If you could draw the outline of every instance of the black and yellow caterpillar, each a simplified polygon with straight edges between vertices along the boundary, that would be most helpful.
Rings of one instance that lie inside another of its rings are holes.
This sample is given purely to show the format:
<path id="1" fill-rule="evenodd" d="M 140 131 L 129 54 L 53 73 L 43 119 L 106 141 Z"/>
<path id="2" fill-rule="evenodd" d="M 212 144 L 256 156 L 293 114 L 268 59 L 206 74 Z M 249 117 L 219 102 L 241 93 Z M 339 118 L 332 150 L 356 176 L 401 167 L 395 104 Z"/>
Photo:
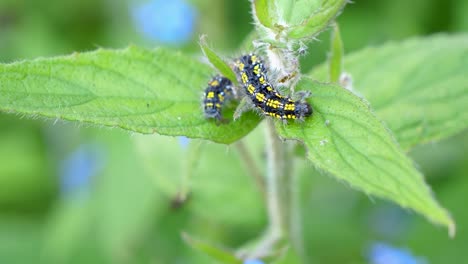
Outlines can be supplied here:
<path id="1" fill-rule="evenodd" d="M 202 106 L 203 106 L 204 114 L 206 118 L 216 118 L 219 122 L 223 120 L 221 112 L 223 105 L 228 101 L 232 99 L 233 95 L 233 89 L 231 81 L 225 77 L 217 75 L 211 79 L 208 83 L 208 87 L 205 89 Z"/>
<path id="2" fill-rule="evenodd" d="M 311 106 L 306 102 L 302 100 L 294 100 L 289 97 L 281 95 L 270 83 L 268 79 L 265 67 L 261 59 L 257 56 L 253 54 L 241 56 L 235 63 L 235 68 L 246 94 L 255 107 L 266 115 L 283 120 L 292 120 L 296 119 L 301 120 L 311 115 L 313 111 Z"/>

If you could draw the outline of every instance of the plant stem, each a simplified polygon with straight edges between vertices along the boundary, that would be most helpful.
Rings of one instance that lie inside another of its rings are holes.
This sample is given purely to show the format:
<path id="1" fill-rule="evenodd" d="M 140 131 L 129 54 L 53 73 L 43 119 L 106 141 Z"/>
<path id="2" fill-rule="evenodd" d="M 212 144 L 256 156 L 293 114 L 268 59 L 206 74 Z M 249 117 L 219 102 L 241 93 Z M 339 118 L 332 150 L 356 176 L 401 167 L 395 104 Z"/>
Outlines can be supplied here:
<path id="1" fill-rule="evenodd" d="M 276 132 L 274 120 L 266 118 L 265 134 L 267 166 L 266 174 L 266 201 L 269 224 L 266 234 L 262 238 L 253 250 L 248 253 L 247 258 L 258 258 L 268 256 L 277 253 L 281 246 L 284 248 L 284 244 L 280 243 L 285 239 L 292 242 L 294 248 L 302 253 L 303 244 L 301 230 L 299 200 L 296 196 L 298 190 L 295 188 L 297 183 L 292 177 L 293 163 L 294 161 L 292 155 L 287 155 L 288 145 L 281 141 Z M 285 48 L 279 48 L 271 46 L 266 51 L 270 68 L 279 71 L 279 79 L 276 81 L 282 83 L 282 85 L 289 86 L 292 94 L 294 93 L 294 87 L 299 78 L 299 64 L 298 59 L 292 51 Z"/>
<path id="2" fill-rule="evenodd" d="M 289 234 L 290 240 L 299 257 L 303 260 L 303 263 L 308 263 L 305 261 L 307 258 L 304 246 L 302 231 L 302 220 L 300 198 L 300 174 L 291 172 L 289 176 L 290 176 L 290 180 L 289 184 L 291 193 L 290 210 L 290 223 L 289 228 L 290 232 Z"/>
<path id="3" fill-rule="evenodd" d="M 191 179 L 193 175 L 193 172 L 198 164 L 199 158 L 199 154 L 204 143 L 202 142 L 191 141 L 187 149 L 186 159 L 184 159 L 184 170 L 181 176 L 179 190 L 177 195 L 177 199 L 181 202 L 185 202 L 189 195 L 191 188 Z"/>
<path id="4" fill-rule="evenodd" d="M 243 162 L 245 165 L 251 176 L 254 180 L 257 186 L 261 192 L 265 200 L 266 198 L 266 193 L 265 180 L 262 174 L 255 163 L 255 162 L 252 156 L 243 141 L 238 141 L 235 145 Z"/>
<path id="5" fill-rule="evenodd" d="M 287 180 L 285 176 L 285 153 L 284 145 L 279 138 L 276 132 L 273 120 L 267 119 L 265 128 L 266 150 L 267 165 L 266 186 L 266 198 L 269 226 L 264 236 L 254 249 L 247 256 L 247 258 L 259 258 L 274 254 L 277 247 L 278 243 L 288 235 L 289 219 L 289 187 L 283 183 Z"/>
<path id="6" fill-rule="evenodd" d="M 289 213 L 287 209 L 287 197 L 285 197 L 284 175 L 283 173 L 285 169 L 284 156 L 284 146 L 276 133 L 273 121 L 268 118 L 265 130 L 267 163 L 267 175 L 266 179 L 267 193 L 267 206 L 270 223 L 270 232 L 280 238 L 284 236 L 287 231 L 288 222 L 287 215 Z"/>

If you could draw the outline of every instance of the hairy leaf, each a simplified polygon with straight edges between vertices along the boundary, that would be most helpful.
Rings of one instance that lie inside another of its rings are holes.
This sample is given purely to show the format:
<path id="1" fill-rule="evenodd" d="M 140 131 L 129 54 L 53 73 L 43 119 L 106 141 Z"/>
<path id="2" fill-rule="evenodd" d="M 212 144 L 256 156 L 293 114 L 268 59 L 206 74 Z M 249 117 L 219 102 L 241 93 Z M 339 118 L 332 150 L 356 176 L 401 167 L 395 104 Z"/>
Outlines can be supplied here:
<path id="1" fill-rule="evenodd" d="M 328 0 L 298 0 L 294 1 L 286 0 L 274 0 L 275 4 L 277 8 L 277 12 L 282 21 L 283 21 L 287 24 L 292 26 L 300 24 L 304 20 L 309 17 L 319 9 L 321 4 Z"/>
<path id="2" fill-rule="evenodd" d="M 284 31 L 289 38 L 297 39 L 312 38 L 326 28 L 335 18 L 343 8 L 348 0 L 297 0 L 293 1 L 289 0 L 255 0 L 253 3 L 254 14 L 259 23 L 263 26 L 270 29 L 275 33 L 281 33 Z"/>
<path id="3" fill-rule="evenodd" d="M 313 37 L 325 29 L 339 14 L 347 2 L 347 0 L 303 0 L 294 2 L 290 1 L 292 8 L 290 19 L 292 27 L 288 33 L 289 37 L 298 39 L 305 38 L 311 38 Z"/>
<path id="4" fill-rule="evenodd" d="M 200 46 L 202 50 L 206 57 L 210 62 L 220 73 L 221 74 L 229 79 L 235 84 L 237 84 L 237 80 L 236 75 L 229 65 L 213 50 L 208 46 L 204 37 L 202 37 L 200 41 Z"/>
<path id="5" fill-rule="evenodd" d="M 252 3 L 252 8 L 254 12 L 254 14 L 260 24 L 268 28 L 272 28 L 275 22 L 278 19 L 275 7 L 275 5 L 274 1 L 270 0 L 253 0 Z"/>
<path id="6" fill-rule="evenodd" d="M 239 121 L 218 125 L 213 120 L 205 120 L 201 105 L 201 95 L 213 73 L 210 67 L 194 59 L 173 51 L 165 49 L 148 50 L 132 47 L 122 50 L 103 50 L 47 59 L 40 59 L 0 65 L 0 111 L 76 121 L 121 128 L 142 133 L 157 133 L 165 135 L 184 135 L 188 137 L 208 139 L 219 143 L 230 143 L 244 136 L 258 124 L 259 118 L 254 114 L 243 115 Z"/>
<path id="7" fill-rule="evenodd" d="M 379 117 L 384 121 L 394 133 L 403 149 L 407 150 L 416 145 L 446 138 L 462 131 L 468 127 L 468 113 L 466 109 L 468 102 L 468 34 L 451 36 L 443 35 L 413 39 L 398 43 L 391 43 L 376 47 L 368 48 L 351 54 L 345 57 L 344 66 L 344 71 L 349 72 L 353 80 L 354 88 L 369 101 Z M 327 80 L 327 69 L 325 63 L 309 74 L 313 79 Z"/>
<path id="8" fill-rule="evenodd" d="M 318 169 L 330 174 L 358 189 L 368 194 L 394 201 L 403 207 L 412 209 L 434 222 L 448 227 L 451 235 L 454 231 L 454 223 L 446 210 L 439 205 L 433 196 L 423 177 L 415 168 L 412 162 L 401 150 L 387 129 L 374 115 L 365 102 L 340 86 L 316 83 L 305 77 L 297 86 L 302 90 L 311 90 L 313 95 L 310 101 L 314 110 L 314 114 L 302 123 L 284 125 L 278 122 L 277 127 L 281 137 L 303 141 L 308 150 L 308 157 Z"/>

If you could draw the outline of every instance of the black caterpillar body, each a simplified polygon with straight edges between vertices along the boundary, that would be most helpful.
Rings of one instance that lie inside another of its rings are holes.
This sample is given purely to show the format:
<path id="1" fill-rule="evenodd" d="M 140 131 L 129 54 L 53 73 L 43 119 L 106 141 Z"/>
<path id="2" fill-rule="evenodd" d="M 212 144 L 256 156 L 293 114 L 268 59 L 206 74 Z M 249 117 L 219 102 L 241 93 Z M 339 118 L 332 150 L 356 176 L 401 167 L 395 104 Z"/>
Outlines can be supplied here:
<path id="1" fill-rule="evenodd" d="M 228 101 L 232 99 L 233 95 L 233 89 L 231 81 L 225 77 L 217 75 L 208 82 L 208 86 L 205 90 L 203 100 L 203 104 L 204 114 L 206 118 L 214 118 L 218 120 L 218 121 L 222 121 L 222 116 L 221 111 L 224 104 Z"/>
<path id="2" fill-rule="evenodd" d="M 246 94 L 257 109 L 266 115 L 283 120 L 292 120 L 297 119 L 301 120 L 311 115 L 313 111 L 311 107 L 307 102 L 300 100 L 296 101 L 288 97 L 282 95 L 269 83 L 265 67 L 261 59 L 257 56 L 253 54 L 241 56 L 235 63 L 235 67 Z"/>

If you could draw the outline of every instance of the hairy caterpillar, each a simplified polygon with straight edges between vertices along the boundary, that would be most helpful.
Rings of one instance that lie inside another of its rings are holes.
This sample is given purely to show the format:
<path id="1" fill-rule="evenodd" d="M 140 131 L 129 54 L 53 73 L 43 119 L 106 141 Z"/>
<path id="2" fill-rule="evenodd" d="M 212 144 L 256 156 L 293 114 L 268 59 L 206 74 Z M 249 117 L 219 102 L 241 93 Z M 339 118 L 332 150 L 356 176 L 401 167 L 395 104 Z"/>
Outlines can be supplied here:
<path id="1" fill-rule="evenodd" d="M 253 54 L 241 56 L 235 63 L 235 67 L 246 94 L 255 107 L 266 115 L 286 121 L 286 120 L 297 119 L 301 120 L 311 115 L 313 111 L 310 105 L 303 100 L 293 100 L 292 98 L 282 95 L 269 83 L 265 67 L 261 59 L 257 56 Z"/>
<path id="2" fill-rule="evenodd" d="M 206 118 L 214 118 L 220 121 L 224 120 L 221 114 L 221 110 L 224 104 L 233 97 L 233 89 L 231 81 L 225 77 L 217 75 L 208 82 L 208 86 L 205 90 L 203 100 L 203 106 L 204 114 Z"/>

